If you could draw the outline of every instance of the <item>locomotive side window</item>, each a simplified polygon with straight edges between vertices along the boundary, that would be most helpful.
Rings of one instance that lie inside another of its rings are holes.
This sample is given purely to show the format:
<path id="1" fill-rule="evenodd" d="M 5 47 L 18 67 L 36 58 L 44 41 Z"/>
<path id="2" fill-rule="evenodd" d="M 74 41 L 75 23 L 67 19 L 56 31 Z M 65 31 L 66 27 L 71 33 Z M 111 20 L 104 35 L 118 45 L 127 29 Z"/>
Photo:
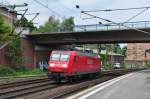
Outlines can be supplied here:
<path id="1" fill-rule="evenodd" d="M 61 60 L 60 59 L 60 54 L 52 54 L 50 58 L 50 60 L 55 61 Z"/>
<path id="2" fill-rule="evenodd" d="M 61 54 L 60 61 L 68 61 L 69 55 L 65 54 Z"/>

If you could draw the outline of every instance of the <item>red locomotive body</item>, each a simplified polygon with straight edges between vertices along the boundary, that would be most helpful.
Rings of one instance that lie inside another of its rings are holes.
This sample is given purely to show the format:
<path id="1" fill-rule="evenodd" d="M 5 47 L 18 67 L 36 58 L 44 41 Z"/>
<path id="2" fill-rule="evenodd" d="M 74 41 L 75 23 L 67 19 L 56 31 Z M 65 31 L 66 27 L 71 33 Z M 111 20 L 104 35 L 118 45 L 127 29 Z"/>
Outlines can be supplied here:
<path id="1" fill-rule="evenodd" d="M 51 52 L 49 63 L 48 70 L 54 78 L 66 77 L 67 78 L 72 77 L 76 75 L 92 74 L 100 72 L 101 64 L 99 56 L 97 54 L 89 53 L 74 51 L 52 51 L 52 54 Z"/>

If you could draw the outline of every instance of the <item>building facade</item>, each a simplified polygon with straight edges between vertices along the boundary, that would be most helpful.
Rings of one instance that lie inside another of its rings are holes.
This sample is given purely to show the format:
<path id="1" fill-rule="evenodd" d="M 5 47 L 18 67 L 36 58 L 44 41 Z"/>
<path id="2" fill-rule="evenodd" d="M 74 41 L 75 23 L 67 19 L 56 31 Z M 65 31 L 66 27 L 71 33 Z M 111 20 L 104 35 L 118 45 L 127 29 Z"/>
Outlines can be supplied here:
<path id="1" fill-rule="evenodd" d="M 133 65 L 146 66 L 150 66 L 150 51 L 149 53 L 150 47 L 150 43 L 132 43 L 134 44 L 131 43 L 127 45 L 127 54 L 126 63 Z"/>
<path id="2" fill-rule="evenodd" d="M 112 64 L 112 65 L 116 63 L 121 63 L 119 64 L 124 65 L 124 55 L 119 54 L 115 53 L 110 53 L 112 52 L 108 53 L 108 61 L 107 59 L 108 63 L 108 64 Z"/>
<path id="3" fill-rule="evenodd" d="M 7 23 L 11 26 L 13 27 L 13 22 L 17 21 L 17 13 L 13 8 L 6 6 L 2 4 L 0 4 L 0 13 L 3 17 L 6 23 Z"/>

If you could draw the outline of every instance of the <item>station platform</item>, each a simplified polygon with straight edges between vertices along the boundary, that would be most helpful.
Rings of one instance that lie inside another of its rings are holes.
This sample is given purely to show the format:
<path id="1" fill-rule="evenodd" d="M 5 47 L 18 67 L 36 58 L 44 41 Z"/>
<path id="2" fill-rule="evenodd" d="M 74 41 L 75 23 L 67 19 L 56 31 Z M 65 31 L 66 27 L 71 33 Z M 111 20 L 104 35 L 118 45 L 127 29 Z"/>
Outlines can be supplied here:
<path id="1" fill-rule="evenodd" d="M 150 79 L 150 70 L 143 70 L 141 71 L 140 71 L 124 75 L 113 79 L 100 84 L 85 90 L 81 92 L 76 94 L 69 97 L 67 98 L 70 99 L 150 99 L 150 81 L 148 80 L 148 76 Z"/>

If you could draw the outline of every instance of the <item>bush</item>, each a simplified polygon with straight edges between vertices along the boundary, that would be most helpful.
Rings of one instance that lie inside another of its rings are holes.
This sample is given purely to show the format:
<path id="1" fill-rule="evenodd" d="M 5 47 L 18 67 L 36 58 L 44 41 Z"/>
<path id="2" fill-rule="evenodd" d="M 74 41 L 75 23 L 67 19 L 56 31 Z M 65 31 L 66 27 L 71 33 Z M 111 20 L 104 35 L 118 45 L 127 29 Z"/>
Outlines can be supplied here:
<path id="1" fill-rule="evenodd" d="M 16 74 L 15 70 L 12 69 L 12 68 L 5 66 L 0 66 L 0 75 L 1 77 L 10 76 L 15 76 Z"/>
<path id="2" fill-rule="evenodd" d="M 6 54 L 5 52 L 5 55 L 7 59 L 14 68 L 15 65 L 15 67 L 22 64 L 24 62 L 24 58 L 21 53 L 21 40 L 19 36 L 17 35 L 18 36 L 14 36 L 9 44 L 8 49 Z"/>
<path id="3" fill-rule="evenodd" d="M 113 66 L 110 64 L 105 64 L 107 65 L 103 65 L 102 68 L 105 70 L 109 70 L 113 69 Z"/>
<path id="4" fill-rule="evenodd" d="M 43 70 L 35 69 L 28 69 L 24 67 L 18 67 L 12 68 L 5 66 L 0 66 L 0 77 L 6 77 L 19 76 L 24 76 L 37 75 L 45 74 L 45 72 L 41 71 Z"/>
<path id="5" fill-rule="evenodd" d="M 41 70 L 37 69 L 31 69 L 33 70 L 22 67 L 19 67 L 21 68 L 15 68 L 16 74 L 18 76 L 23 75 L 21 76 L 30 75 L 38 75 L 43 74 L 45 73 Z"/>

